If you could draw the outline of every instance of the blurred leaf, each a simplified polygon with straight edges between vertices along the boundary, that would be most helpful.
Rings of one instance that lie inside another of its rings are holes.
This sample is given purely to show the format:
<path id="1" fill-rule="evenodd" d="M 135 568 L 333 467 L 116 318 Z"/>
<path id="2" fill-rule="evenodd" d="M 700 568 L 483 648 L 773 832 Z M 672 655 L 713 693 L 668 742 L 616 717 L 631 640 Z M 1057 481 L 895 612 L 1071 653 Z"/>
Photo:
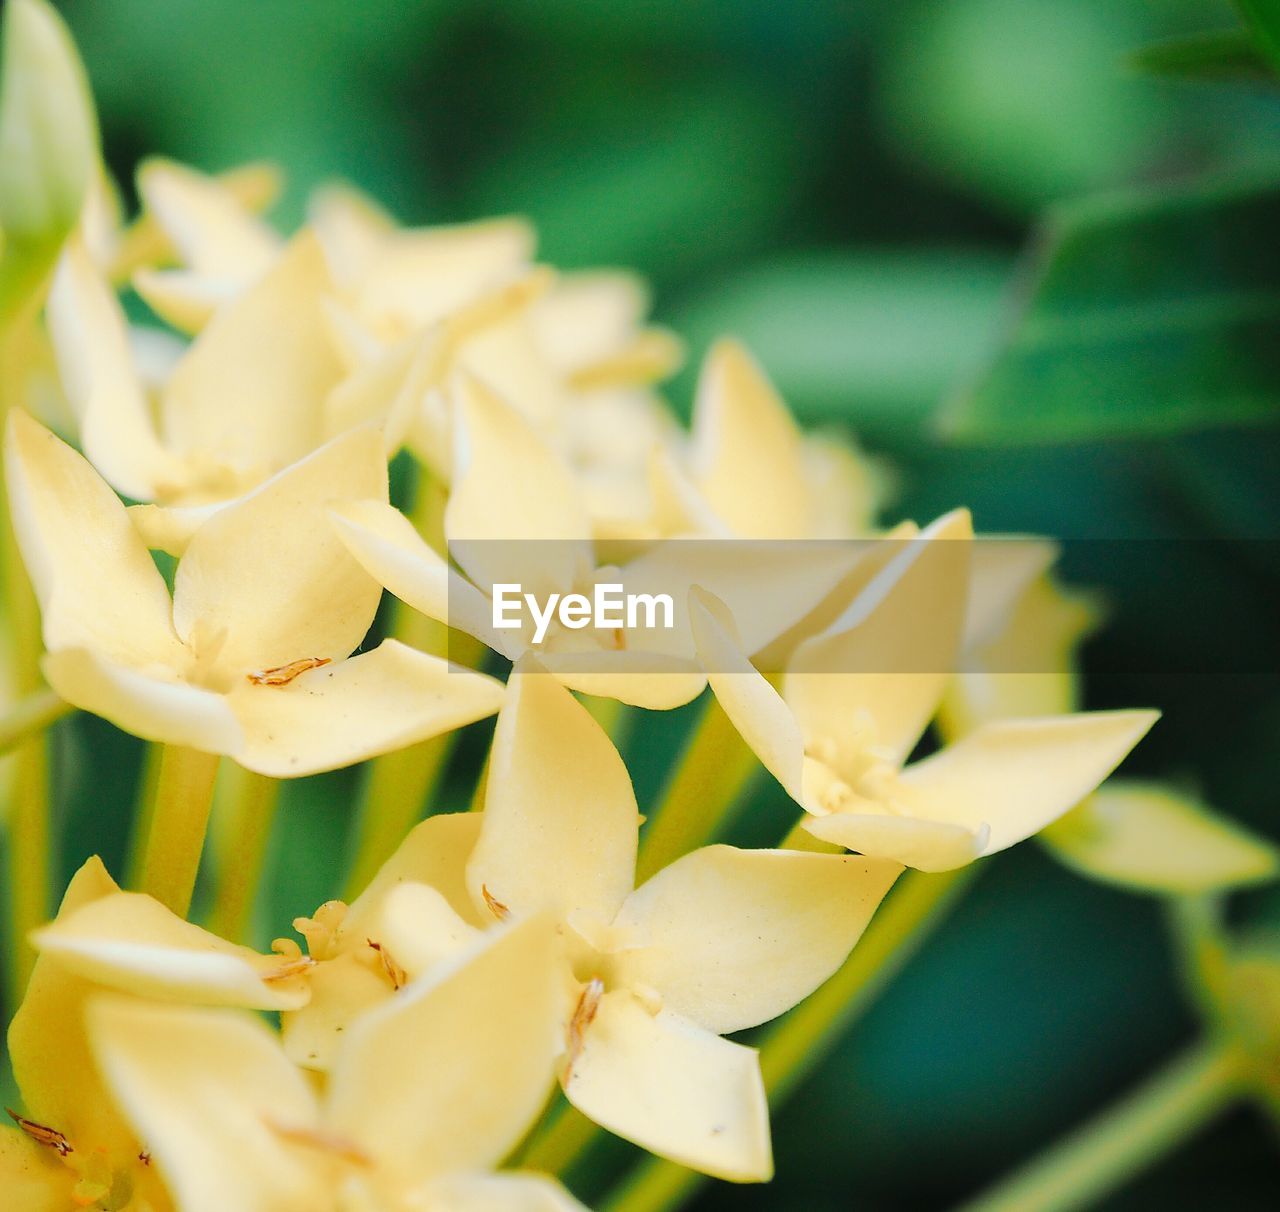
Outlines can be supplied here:
<path id="1" fill-rule="evenodd" d="M 578 97 L 533 139 L 498 157 L 479 175 L 468 197 L 477 213 L 526 212 L 539 227 L 541 256 L 572 268 L 597 263 L 632 265 L 657 278 L 704 268 L 717 259 L 762 243 L 801 181 L 797 162 L 806 142 L 765 91 L 715 78 L 674 88 L 660 80 L 638 81 L 629 95 L 592 96 L 588 110 Z M 568 125 L 575 131 L 572 142 L 563 137 Z"/>
<path id="2" fill-rule="evenodd" d="M 1280 419 L 1280 249 L 1274 237 L 1280 220 L 1280 185 L 1236 182 L 1194 188 L 1176 195 L 1163 190 L 1087 200 L 1058 209 L 1048 223 L 1031 265 L 1029 300 L 1006 347 L 983 376 L 947 409 L 940 422 L 947 436 L 967 442 L 1022 443 L 1175 433 L 1218 426 Z"/>
<path id="3" fill-rule="evenodd" d="M 979 365 L 995 333 L 1009 264 L 1000 256 L 965 250 L 940 250 L 924 252 L 818 253 L 794 256 L 755 266 L 696 299 L 675 320 L 699 353 L 719 335 L 739 336 L 758 357 L 792 407 L 808 419 L 846 419 L 864 433 L 888 437 L 915 432 L 944 392 Z"/>
<path id="4" fill-rule="evenodd" d="M 1269 61 L 1246 30 L 1223 30 L 1205 32 L 1157 43 L 1135 53 L 1130 60 L 1136 67 L 1158 74 L 1205 80 L 1275 80 L 1275 74 Z"/>
<path id="5" fill-rule="evenodd" d="M 1128 51 L 1163 32 L 1157 20 L 1134 5 L 1119 5 L 1107 0 L 949 0 L 947 4 L 895 6 L 901 32 L 889 45 L 881 104 L 896 141 L 931 173 L 945 175 L 969 190 L 1020 211 L 1032 211 L 1050 200 L 1126 181 L 1135 164 L 1147 163 L 1169 139 L 1174 102 L 1157 83 L 1117 69 Z"/>
<path id="6" fill-rule="evenodd" d="M 1280 71 L 1280 0 L 1235 0 L 1235 5 L 1253 36 L 1255 42 L 1270 61 L 1273 68 Z"/>

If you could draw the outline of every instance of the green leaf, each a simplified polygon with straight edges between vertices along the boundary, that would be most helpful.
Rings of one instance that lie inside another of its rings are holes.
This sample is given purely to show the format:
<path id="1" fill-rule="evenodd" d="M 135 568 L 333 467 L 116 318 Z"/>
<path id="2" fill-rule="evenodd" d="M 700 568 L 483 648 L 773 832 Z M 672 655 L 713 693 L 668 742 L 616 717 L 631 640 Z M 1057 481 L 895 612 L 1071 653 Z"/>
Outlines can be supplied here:
<path id="1" fill-rule="evenodd" d="M 1253 37 L 1254 41 L 1263 52 L 1275 70 L 1280 72 L 1280 0 L 1235 0 L 1235 6 Z"/>
<path id="2" fill-rule="evenodd" d="M 965 249 L 940 249 L 924 252 L 813 253 L 782 258 L 748 268 L 699 297 L 674 318 L 696 353 L 722 334 L 740 337 L 757 356 L 793 409 L 808 420 L 847 420 L 863 433 L 881 438 L 916 435 L 941 397 L 980 365 L 996 333 L 1010 265 L 1003 257 Z"/>
<path id="3" fill-rule="evenodd" d="M 1135 53 L 1129 60 L 1134 66 L 1156 74 L 1201 80 L 1257 80 L 1276 81 L 1276 74 L 1269 60 L 1246 29 L 1209 31 L 1156 43 Z"/>
<path id="4" fill-rule="evenodd" d="M 1161 785 L 1112 780 L 1081 805 L 1044 831 L 1040 836 L 1061 861 L 1090 878 L 1139 890 L 1167 894 L 1201 894 L 1273 880 L 1280 866 L 1276 848 L 1200 804 Z"/>
<path id="5" fill-rule="evenodd" d="M 1197 187 L 1182 192 L 1142 191 L 1070 204 L 1053 211 L 1027 269 L 1026 302 L 1002 351 L 977 381 L 950 403 L 938 420 L 941 431 L 954 440 L 975 443 L 1016 444 L 1147 436 L 1280 419 L 1280 248 L 1274 236 L 1280 224 L 1280 184 L 1253 179 Z"/>

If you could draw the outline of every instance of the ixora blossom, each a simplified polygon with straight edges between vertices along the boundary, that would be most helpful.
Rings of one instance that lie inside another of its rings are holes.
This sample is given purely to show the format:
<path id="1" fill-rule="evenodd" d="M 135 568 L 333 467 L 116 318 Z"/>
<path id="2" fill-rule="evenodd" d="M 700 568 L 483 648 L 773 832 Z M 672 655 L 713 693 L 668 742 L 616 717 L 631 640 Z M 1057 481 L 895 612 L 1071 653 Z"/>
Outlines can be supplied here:
<path id="1" fill-rule="evenodd" d="M 545 1043 L 563 1014 L 565 987 L 555 963 L 555 930 L 545 916 L 515 924 L 486 937 L 355 1024 L 334 1063 L 322 1096 L 286 1056 L 274 1034 L 259 1021 L 232 1013 L 103 999 L 89 1007 L 90 1039 L 105 1082 L 169 1188 L 179 1212 L 566 1212 L 582 1207 L 552 1180 L 533 1174 L 490 1172 L 518 1142 L 545 1101 L 554 1076 Z"/>
<path id="2" fill-rule="evenodd" d="M 961 650 L 967 610 L 972 530 L 963 511 L 945 516 L 902 546 L 834 624 L 797 646 L 787 665 L 780 694 L 752 665 L 732 633 L 732 620 L 715 599 L 696 590 L 691 608 L 698 645 L 720 704 L 769 770 L 807 814 L 803 828 L 822 841 L 932 871 L 951 869 L 1025 839 L 1074 806 L 1109 774 L 1159 717 L 1154 711 L 1094 712 L 988 722 L 938 753 L 903 768 L 948 687 Z"/>
<path id="3" fill-rule="evenodd" d="M 771 1172 L 767 1110 L 755 1051 L 719 1037 L 769 1020 L 802 1000 L 840 966 L 901 869 L 897 864 L 866 858 L 715 846 L 692 852 L 634 889 L 639 817 L 629 777 L 614 747 L 585 709 L 554 679 L 526 662 L 513 675 L 495 733 L 483 813 L 433 817 L 417 827 L 350 909 L 332 903 L 299 924 L 319 964 L 308 972 L 313 1001 L 285 1017 L 286 1046 L 299 1063 L 327 1068 L 354 1021 L 391 998 L 396 987 L 426 975 L 499 924 L 549 914 L 557 924 L 561 964 L 572 995 L 550 1045 L 567 1099 L 599 1124 L 661 1155 L 736 1182 L 767 1179 Z"/>
<path id="4" fill-rule="evenodd" d="M 12 516 L 43 614 L 46 678 L 66 700 L 143 737 L 228 756 L 258 773 L 287 778 L 335 768 L 453 729 L 496 711 L 501 701 L 501 684 L 390 640 L 371 651 L 352 656 L 370 626 L 382 591 L 334 537 L 324 509 L 334 501 L 362 495 L 386 498 L 386 467 L 381 436 L 364 428 L 334 441 L 203 523 L 177 567 L 172 596 L 119 499 L 80 455 L 17 409 L 10 416 L 6 454 Z"/>
<path id="5" fill-rule="evenodd" d="M 869 534 L 883 487 L 883 472 L 849 443 L 803 433 L 759 365 L 739 342 L 723 338 L 708 352 L 702 366 L 693 406 L 691 439 L 685 458 L 662 463 L 667 508 L 675 515 L 667 525 L 704 534 L 749 539 L 842 539 Z"/>
<path id="6" fill-rule="evenodd" d="M 720 542 L 660 544 L 619 568 L 596 568 L 591 521 L 570 469 L 515 410 L 477 380 L 463 377 L 456 386 L 454 477 L 444 519 L 445 540 L 464 577 L 422 538 L 407 519 L 383 500 L 355 500 L 334 509 L 334 525 L 354 557 L 392 593 L 423 613 L 466 632 L 514 660 L 533 646 L 535 630 L 529 618 L 518 632 L 493 627 L 495 586 L 516 584 L 545 602 L 554 594 L 593 596 L 597 579 L 620 586 L 623 593 L 665 595 L 683 604 L 692 583 L 707 585 L 736 610 L 752 651 L 792 625 L 841 580 L 863 554 L 855 545 Z M 645 707 L 665 709 L 690 701 L 704 687 L 684 609 L 680 609 L 674 626 L 573 630 L 555 626 L 538 646 L 538 659 L 570 687 Z"/>
<path id="7" fill-rule="evenodd" d="M 298 1009 L 309 998 L 309 989 L 292 957 L 262 955 L 227 942 L 180 919 L 148 896 L 122 892 L 96 857 L 86 862 L 69 883 L 57 918 L 33 937 L 40 953 L 22 1004 L 9 1027 L 8 1050 L 24 1106 L 11 1114 L 17 1126 L 0 1128 L 0 1187 L 8 1206 L 27 1212 L 64 1212 L 73 1207 L 112 1212 L 158 1212 L 171 1207 L 148 1151 L 101 1080 L 91 1054 L 85 1018 L 89 1002 L 107 990 L 153 999 L 264 1010 Z"/>

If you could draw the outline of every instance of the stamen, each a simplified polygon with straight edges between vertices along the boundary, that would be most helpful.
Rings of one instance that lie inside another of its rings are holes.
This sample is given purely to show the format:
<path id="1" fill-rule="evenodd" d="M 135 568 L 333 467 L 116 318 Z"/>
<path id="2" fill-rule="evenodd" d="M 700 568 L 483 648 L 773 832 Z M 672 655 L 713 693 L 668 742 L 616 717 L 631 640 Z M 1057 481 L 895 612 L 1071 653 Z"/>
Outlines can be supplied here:
<path id="1" fill-rule="evenodd" d="M 567 1032 L 568 1053 L 563 1080 L 567 1084 L 572 1075 L 573 1068 L 585 1045 L 585 1032 L 594 1020 L 604 993 L 604 982 L 599 976 L 591 978 L 584 987 L 568 1025 Z"/>
<path id="2" fill-rule="evenodd" d="M 306 657 L 277 667 L 251 672 L 247 676 L 248 680 L 255 685 L 274 687 L 281 687 L 289 684 L 304 672 L 331 664 L 331 658 L 315 657 Z"/>
<path id="3" fill-rule="evenodd" d="M 407 973 L 391 956 L 382 944 L 371 939 L 366 939 L 367 945 L 378 954 L 384 972 L 390 980 L 394 990 L 399 991 L 408 981 Z"/>
<path id="4" fill-rule="evenodd" d="M 75 1150 L 63 1133 L 22 1116 L 13 1110 L 5 1107 L 7 1114 L 24 1133 L 40 1144 L 56 1150 L 61 1157 L 66 1157 Z"/>
<path id="5" fill-rule="evenodd" d="M 308 956 L 300 956 L 287 960 L 276 967 L 262 974 L 261 979 L 264 983 L 271 983 L 285 981 L 301 975 L 316 965 L 317 961 Z"/>
<path id="6" fill-rule="evenodd" d="M 497 920 L 507 920 L 510 916 L 510 910 L 508 906 L 494 897 L 489 890 L 487 886 L 482 884 L 482 895 L 486 905 Z"/>

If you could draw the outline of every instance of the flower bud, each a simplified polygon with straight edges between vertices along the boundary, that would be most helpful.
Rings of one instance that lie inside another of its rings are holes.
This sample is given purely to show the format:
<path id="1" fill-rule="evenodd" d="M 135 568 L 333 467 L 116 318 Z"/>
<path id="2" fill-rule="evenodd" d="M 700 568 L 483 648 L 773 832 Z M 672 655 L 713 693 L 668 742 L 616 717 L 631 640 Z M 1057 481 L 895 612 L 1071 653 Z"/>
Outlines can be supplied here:
<path id="1" fill-rule="evenodd" d="M 65 25 L 46 0 L 10 0 L 5 7 L 2 56 L 0 60 L 0 225 L 7 246 L 57 246 L 77 223 L 98 158 L 96 118 L 84 69 Z"/>

